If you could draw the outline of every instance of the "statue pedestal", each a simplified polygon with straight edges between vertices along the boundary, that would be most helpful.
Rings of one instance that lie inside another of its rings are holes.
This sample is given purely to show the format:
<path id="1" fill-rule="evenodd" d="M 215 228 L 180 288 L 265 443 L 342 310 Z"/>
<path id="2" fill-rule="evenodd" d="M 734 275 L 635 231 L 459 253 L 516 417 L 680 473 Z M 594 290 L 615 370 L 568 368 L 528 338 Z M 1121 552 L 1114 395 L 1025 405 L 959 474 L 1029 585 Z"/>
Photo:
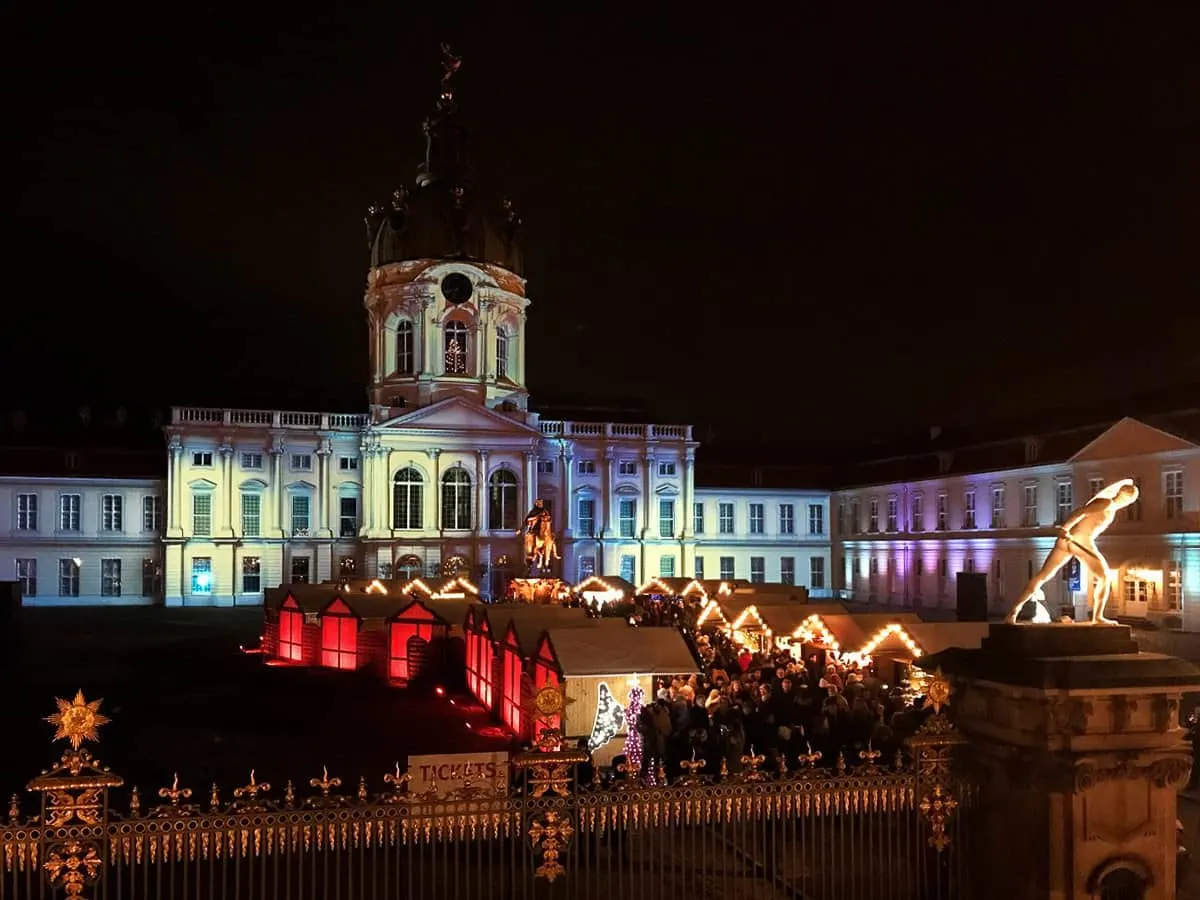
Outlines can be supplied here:
<path id="1" fill-rule="evenodd" d="M 1178 717 L 1182 694 L 1200 689 L 1200 669 L 1178 658 L 1139 652 L 1127 626 L 994 624 L 979 650 L 949 649 L 922 662 L 925 669 L 941 669 L 954 688 L 950 715 L 969 743 L 963 758 L 980 793 L 969 812 L 972 878 L 978 897 L 1085 900 L 1124 884 L 1141 884 L 1143 893 L 1111 894 L 1168 900 L 1175 896 L 1177 789 L 1185 782 L 1192 761 Z"/>

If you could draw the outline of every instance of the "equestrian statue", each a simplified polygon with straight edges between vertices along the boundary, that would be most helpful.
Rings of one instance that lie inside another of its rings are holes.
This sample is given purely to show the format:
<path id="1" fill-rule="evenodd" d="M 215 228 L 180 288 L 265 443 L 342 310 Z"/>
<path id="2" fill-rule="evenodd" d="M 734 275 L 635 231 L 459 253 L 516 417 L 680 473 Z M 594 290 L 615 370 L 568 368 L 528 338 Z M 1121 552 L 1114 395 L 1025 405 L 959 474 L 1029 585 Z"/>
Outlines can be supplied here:
<path id="1" fill-rule="evenodd" d="M 534 505 L 525 518 L 524 531 L 524 556 L 531 576 L 542 577 L 548 570 L 552 561 L 561 559 L 554 536 L 552 516 L 543 499 L 535 499 Z"/>

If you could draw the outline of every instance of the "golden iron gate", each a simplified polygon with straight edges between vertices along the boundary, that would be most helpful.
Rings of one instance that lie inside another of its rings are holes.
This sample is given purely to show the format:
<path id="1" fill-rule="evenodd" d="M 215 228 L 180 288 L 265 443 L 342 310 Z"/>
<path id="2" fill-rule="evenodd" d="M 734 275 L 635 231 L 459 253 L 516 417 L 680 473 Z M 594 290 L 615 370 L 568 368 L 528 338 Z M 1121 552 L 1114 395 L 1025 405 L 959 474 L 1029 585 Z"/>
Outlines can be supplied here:
<path id="1" fill-rule="evenodd" d="M 799 772 L 765 771 L 763 756 L 746 755 L 743 773 L 705 776 L 702 763 L 685 763 L 686 775 L 670 785 L 647 786 L 625 772 L 616 784 L 578 784 L 574 770 L 587 754 L 557 750 L 551 734 L 538 751 L 515 757 L 519 785 L 505 795 L 467 783 L 446 800 L 409 793 L 407 775 L 388 773 L 380 793 L 364 781 L 347 785 L 325 771 L 298 790 L 291 781 L 277 786 L 254 776 L 228 795 L 216 786 L 196 792 L 177 781 L 144 798 L 81 746 L 106 719 L 80 694 L 51 718 L 69 744 L 58 764 L 31 781 L 27 789 L 41 799 L 38 813 L 26 816 L 14 794 L 0 838 L 0 900 L 61 897 L 106 900 L 150 898 L 276 898 L 321 900 L 379 898 L 494 900 L 501 898 L 663 898 L 869 900 L 965 896 L 962 814 L 972 795 L 950 768 L 959 737 L 939 706 L 909 743 L 910 754 L 885 766 L 870 748 L 851 765 L 840 755 L 832 769 L 817 768 L 813 753 Z"/>

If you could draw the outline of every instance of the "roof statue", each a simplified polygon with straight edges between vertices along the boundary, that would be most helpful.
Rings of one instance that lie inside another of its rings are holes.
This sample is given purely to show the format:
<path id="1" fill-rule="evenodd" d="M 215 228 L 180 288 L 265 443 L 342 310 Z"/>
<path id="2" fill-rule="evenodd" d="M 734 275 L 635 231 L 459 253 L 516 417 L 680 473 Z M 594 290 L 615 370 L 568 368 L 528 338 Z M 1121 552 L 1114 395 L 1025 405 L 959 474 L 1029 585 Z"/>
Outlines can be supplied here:
<path id="1" fill-rule="evenodd" d="M 1073 513 L 1058 529 L 1058 538 L 1042 566 L 1023 591 L 1009 614 L 1009 622 L 1016 623 L 1018 615 L 1026 603 L 1033 602 L 1036 608 L 1033 623 L 1049 623 L 1051 618 L 1044 604 L 1043 586 L 1071 560 L 1076 559 L 1087 568 L 1091 577 L 1089 596 L 1092 611 L 1090 624 L 1117 624 L 1103 615 L 1111 591 L 1114 575 L 1096 544 L 1096 540 L 1112 524 L 1118 511 L 1132 505 L 1139 498 L 1139 490 L 1132 479 L 1122 479 L 1103 488 L 1085 505 Z"/>
<path id="2" fill-rule="evenodd" d="M 453 99 L 452 79 L 461 66 L 461 58 L 453 53 L 449 45 L 443 42 L 440 46 L 442 57 L 442 64 L 441 93 L 440 98 L 442 103 L 450 103 Z"/>

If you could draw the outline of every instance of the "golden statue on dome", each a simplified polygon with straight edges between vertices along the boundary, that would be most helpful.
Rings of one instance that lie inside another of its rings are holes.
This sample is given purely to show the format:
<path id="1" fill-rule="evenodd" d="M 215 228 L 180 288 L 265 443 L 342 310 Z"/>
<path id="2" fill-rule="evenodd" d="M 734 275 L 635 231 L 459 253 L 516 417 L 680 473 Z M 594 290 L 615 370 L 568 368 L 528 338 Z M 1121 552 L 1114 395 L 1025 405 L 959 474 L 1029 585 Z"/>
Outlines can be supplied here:
<path id="1" fill-rule="evenodd" d="M 1050 623 L 1051 618 L 1045 606 L 1044 585 L 1071 560 L 1075 559 L 1087 567 L 1092 577 L 1089 593 L 1092 608 L 1090 624 L 1117 624 L 1103 614 L 1111 592 L 1113 574 L 1095 542 L 1113 522 L 1118 511 L 1130 506 L 1138 500 L 1139 490 L 1132 479 L 1122 479 L 1103 488 L 1085 505 L 1073 513 L 1058 529 L 1058 538 L 1038 573 L 1032 578 L 1009 613 L 1008 621 L 1014 624 L 1025 603 L 1035 603 L 1034 624 Z"/>

